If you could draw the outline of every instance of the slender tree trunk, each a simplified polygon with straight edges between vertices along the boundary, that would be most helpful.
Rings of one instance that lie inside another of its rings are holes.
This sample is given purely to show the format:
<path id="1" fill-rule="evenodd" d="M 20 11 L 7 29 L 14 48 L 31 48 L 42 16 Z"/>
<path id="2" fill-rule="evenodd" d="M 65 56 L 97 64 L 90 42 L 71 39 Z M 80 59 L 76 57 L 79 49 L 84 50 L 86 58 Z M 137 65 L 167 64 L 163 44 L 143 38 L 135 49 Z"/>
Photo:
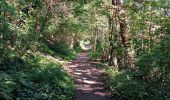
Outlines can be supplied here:
<path id="1" fill-rule="evenodd" d="M 109 65 L 108 63 L 109 66 L 113 65 L 113 48 L 114 50 L 113 45 L 113 37 L 112 32 L 113 34 L 113 30 L 112 23 L 113 25 L 112 20 L 112 19 L 113 18 L 109 17 L 109 31 L 110 29 L 109 40 L 110 45 L 109 54 Z"/>
<path id="2" fill-rule="evenodd" d="M 114 0 L 114 5 L 118 7 L 115 8 L 115 13 L 117 13 L 113 15 L 115 15 L 115 20 L 118 22 L 115 22 L 119 25 L 116 25 L 120 27 L 117 27 L 119 31 L 119 34 L 121 41 L 122 46 L 121 47 L 119 44 L 118 49 L 123 51 L 120 54 L 120 51 L 118 51 L 119 53 L 118 62 L 118 66 L 121 70 L 122 66 L 123 68 L 127 67 L 131 67 L 132 64 L 133 66 L 133 62 L 132 60 L 134 56 L 134 52 L 131 47 L 132 47 L 131 44 L 129 32 L 129 25 L 127 21 L 128 21 L 128 19 L 125 13 L 126 13 L 126 11 L 123 6 L 123 1 L 121 0 Z M 120 18 L 123 16 L 124 16 L 124 18 Z"/>
<path id="3" fill-rule="evenodd" d="M 116 46 L 114 46 L 114 41 L 116 43 L 117 36 L 115 36 L 116 34 L 116 32 L 114 32 L 114 27 L 115 29 L 114 25 L 113 20 L 110 16 L 109 18 L 109 31 L 110 29 L 109 40 L 110 45 L 109 54 L 109 61 L 108 65 L 111 66 L 113 65 L 114 67 L 118 67 L 118 61 L 117 57 Z"/>
<path id="4" fill-rule="evenodd" d="M 93 34 L 93 51 L 96 51 L 97 39 L 97 34 L 98 30 L 97 25 Z"/>

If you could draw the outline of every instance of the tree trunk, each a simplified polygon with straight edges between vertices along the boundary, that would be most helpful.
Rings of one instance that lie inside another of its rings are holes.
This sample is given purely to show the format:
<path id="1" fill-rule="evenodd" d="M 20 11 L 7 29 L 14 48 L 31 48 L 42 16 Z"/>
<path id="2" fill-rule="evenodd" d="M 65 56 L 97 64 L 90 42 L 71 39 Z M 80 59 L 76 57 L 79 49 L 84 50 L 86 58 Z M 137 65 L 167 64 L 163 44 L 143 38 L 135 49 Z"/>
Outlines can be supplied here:
<path id="1" fill-rule="evenodd" d="M 117 6 L 115 9 L 114 19 L 118 22 L 115 23 L 120 27 L 117 27 L 119 31 L 119 38 L 120 36 L 122 46 L 120 46 L 118 42 L 117 46 L 118 44 L 117 52 L 119 53 L 118 55 L 119 57 L 117 58 L 118 66 L 120 69 L 127 67 L 129 67 L 130 68 L 132 64 L 133 66 L 133 60 L 132 62 L 134 55 L 134 53 L 131 47 L 132 47 L 131 44 L 129 32 L 129 26 L 127 20 L 128 22 L 128 19 L 125 13 L 126 13 L 126 12 L 123 6 L 123 1 L 121 0 L 114 0 L 114 4 L 112 5 Z M 121 18 L 122 16 L 126 16 L 125 17 Z"/>
<path id="2" fill-rule="evenodd" d="M 96 26 L 93 36 L 93 51 L 96 51 L 97 40 L 97 36 L 98 28 Z"/>
<path id="3" fill-rule="evenodd" d="M 114 42 L 117 42 L 113 40 L 116 40 L 117 38 L 118 37 L 114 35 L 117 33 L 114 33 L 114 25 L 113 20 L 110 16 L 109 18 L 109 28 L 110 32 L 109 37 L 110 48 L 109 53 L 109 61 L 108 65 L 111 66 L 113 65 L 114 67 L 118 67 L 118 62 L 116 48 L 114 45 Z"/>

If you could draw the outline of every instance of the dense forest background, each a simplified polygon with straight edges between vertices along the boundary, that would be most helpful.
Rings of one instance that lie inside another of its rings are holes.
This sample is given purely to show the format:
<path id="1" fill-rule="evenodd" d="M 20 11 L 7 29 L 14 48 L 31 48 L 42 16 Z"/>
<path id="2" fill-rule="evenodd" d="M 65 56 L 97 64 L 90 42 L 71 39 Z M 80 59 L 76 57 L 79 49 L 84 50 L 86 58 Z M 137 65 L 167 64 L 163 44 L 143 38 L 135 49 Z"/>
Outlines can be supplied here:
<path id="1" fill-rule="evenodd" d="M 170 96 L 170 14 L 169 16 L 170 6 L 169 0 L 0 0 L 0 99 L 5 100 L 40 100 L 54 100 L 71 100 L 74 95 L 74 86 L 73 79 L 63 68 L 61 62 L 57 61 L 53 58 L 69 61 L 74 59 L 78 53 L 82 51 L 80 45 L 80 41 L 90 41 L 92 48 L 89 52 L 90 59 L 95 60 L 99 60 L 101 65 L 105 65 L 106 75 L 106 86 L 113 96 L 117 96 L 123 100 L 167 100 Z"/>

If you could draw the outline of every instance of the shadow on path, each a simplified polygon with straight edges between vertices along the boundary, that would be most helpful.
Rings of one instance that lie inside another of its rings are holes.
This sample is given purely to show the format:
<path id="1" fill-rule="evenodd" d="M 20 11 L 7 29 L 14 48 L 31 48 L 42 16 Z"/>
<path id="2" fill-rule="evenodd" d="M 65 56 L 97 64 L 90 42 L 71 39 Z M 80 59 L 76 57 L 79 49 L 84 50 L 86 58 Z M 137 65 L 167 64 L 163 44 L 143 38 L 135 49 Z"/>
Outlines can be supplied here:
<path id="1" fill-rule="evenodd" d="M 69 71 L 73 76 L 75 80 L 76 88 L 76 93 L 75 100 L 111 100 L 107 94 L 104 90 L 104 88 L 102 80 L 102 76 L 103 70 L 99 69 L 92 65 L 89 61 L 88 54 L 85 52 L 79 55 L 76 60 L 66 65 L 69 67 Z"/>

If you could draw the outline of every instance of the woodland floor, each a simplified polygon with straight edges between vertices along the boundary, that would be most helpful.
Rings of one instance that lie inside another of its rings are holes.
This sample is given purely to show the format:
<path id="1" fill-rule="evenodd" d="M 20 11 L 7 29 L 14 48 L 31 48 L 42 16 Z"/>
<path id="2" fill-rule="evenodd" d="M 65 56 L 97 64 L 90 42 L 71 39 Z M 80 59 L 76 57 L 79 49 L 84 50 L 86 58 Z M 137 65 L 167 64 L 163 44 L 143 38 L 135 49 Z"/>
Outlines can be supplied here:
<path id="1" fill-rule="evenodd" d="M 78 57 L 73 61 L 72 62 L 67 64 L 67 67 L 72 76 L 74 77 L 76 89 L 76 94 L 74 100 L 112 100 L 109 97 L 108 93 L 105 91 L 104 86 L 102 74 L 103 74 L 104 70 L 100 69 L 101 68 L 96 68 L 96 66 L 89 61 L 88 53 L 86 52 L 82 52 L 84 53 L 80 53 Z"/>

